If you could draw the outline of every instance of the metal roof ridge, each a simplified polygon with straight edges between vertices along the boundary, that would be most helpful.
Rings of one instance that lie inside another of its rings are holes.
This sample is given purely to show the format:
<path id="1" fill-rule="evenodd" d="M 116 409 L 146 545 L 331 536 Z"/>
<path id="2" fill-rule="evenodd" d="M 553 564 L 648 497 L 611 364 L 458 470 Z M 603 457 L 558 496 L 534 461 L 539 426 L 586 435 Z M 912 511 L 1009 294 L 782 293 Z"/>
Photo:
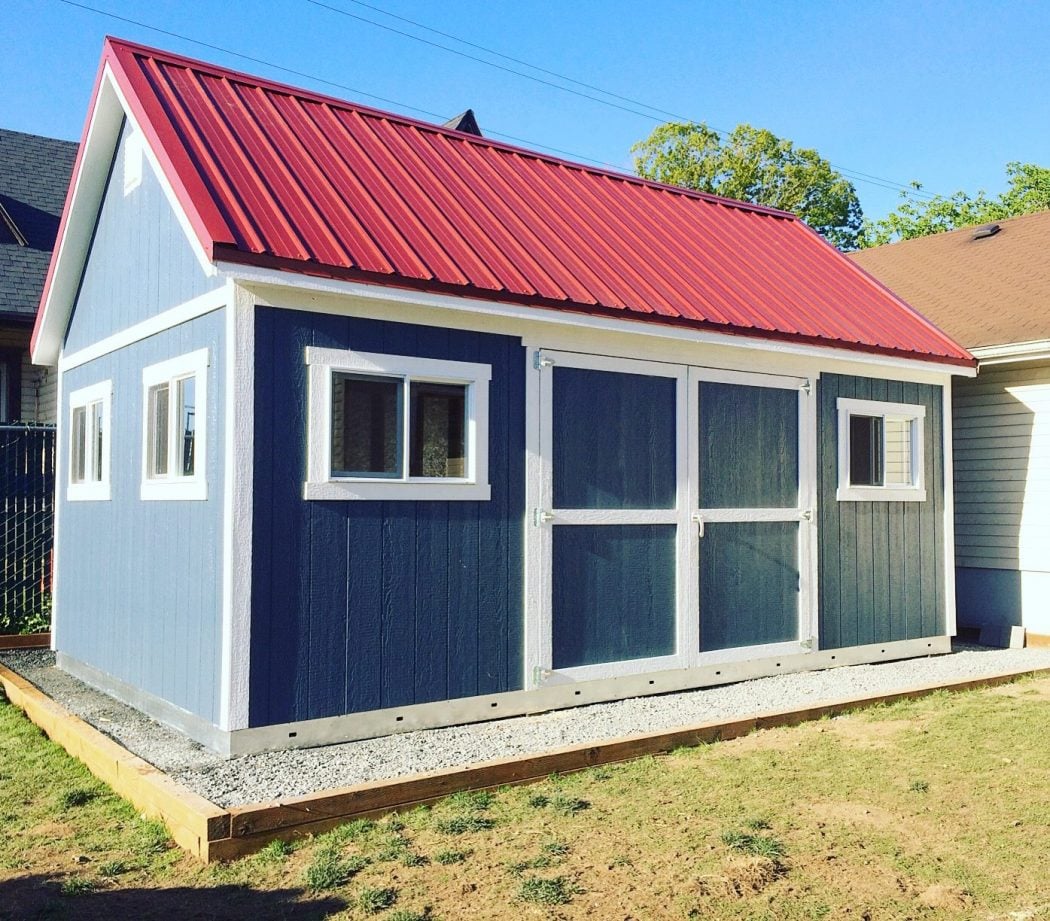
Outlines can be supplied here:
<path id="1" fill-rule="evenodd" d="M 248 84 L 301 99 L 355 111 L 364 115 L 399 122 L 410 127 L 450 136 L 462 142 L 519 155 L 580 171 L 717 205 L 803 223 L 797 214 L 781 209 L 660 182 L 609 168 L 588 165 L 487 137 L 481 137 L 433 123 L 285 83 L 257 76 L 205 61 L 108 35 L 104 44 L 116 51 L 124 48 L 131 53 L 155 58 L 180 66 L 207 71 L 212 75 Z"/>

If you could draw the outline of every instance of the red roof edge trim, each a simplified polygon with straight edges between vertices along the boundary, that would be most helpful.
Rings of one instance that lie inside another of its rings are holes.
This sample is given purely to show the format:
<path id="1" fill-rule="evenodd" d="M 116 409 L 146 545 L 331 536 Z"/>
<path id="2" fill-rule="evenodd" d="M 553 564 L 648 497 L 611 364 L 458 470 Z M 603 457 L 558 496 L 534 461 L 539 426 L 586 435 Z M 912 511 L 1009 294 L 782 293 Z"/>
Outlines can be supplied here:
<path id="1" fill-rule="evenodd" d="M 548 308 L 564 312 L 637 322 L 639 327 L 656 324 L 750 339 L 772 340 L 817 347 L 823 350 L 849 351 L 886 356 L 903 360 L 918 361 L 972 368 L 977 363 L 975 358 L 918 352 L 772 330 L 723 325 L 715 322 L 648 313 L 643 320 L 625 310 L 505 292 L 487 292 L 483 295 L 448 283 L 400 278 L 395 283 L 386 275 L 351 268 L 341 269 L 318 264 L 306 265 L 298 261 L 279 258 L 264 254 L 247 253 L 230 246 L 216 245 L 215 261 L 274 269 L 290 274 L 362 283 L 379 287 L 450 295 L 467 300 L 492 301 L 523 306 Z"/>
<path id="2" fill-rule="evenodd" d="M 64 239 L 75 189 L 81 173 L 86 152 L 88 135 L 93 122 L 99 98 L 99 92 L 105 72 L 106 61 L 104 57 L 99 63 L 87 113 L 82 130 L 55 240 L 35 318 L 34 326 L 30 341 L 30 353 L 35 352 L 41 330 L 45 307 L 53 284 L 56 267 L 62 243 Z"/>
<path id="3" fill-rule="evenodd" d="M 225 220 L 215 206 L 213 194 L 203 186 L 197 169 L 189 160 L 182 146 L 174 136 L 169 140 L 160 133 L 170 125 L 170 115 L 165 111 L 154 113 L 148 112 L 139 93 L 137 83 L 148 79 L 143 73 L 134 74 L 129 72 L 119 52 L 126 43 L 107 35 L 104 46 L 103 63 L 108 63 L 114 76 L 137 123 L 158 159 L 165 177 L 171 185 L 204 252 L 210 259 L 214 259 L 213 246 L 217 243 L 233 243 L 234 239 Z M 184 176 L 200 184 L 201 188 L 195 192 L 187 187 L 183 181 Z M 184 164 L 175 164 L 175 157 L 184 160 Z"/>
<path id="4" fill-rule="evenodd" d="M 284 83 L 248 74 L 207 62 L 107 35 L 105 41 L 107 50 L 158 58 L 177 66 L 206 69 L 209 73 L 240 83 L 248 81 L 261 88 L 303 99 L 330 105 L 389 121 L 395 121 L 423 130 L 451 137 L 460 142 L 503 151 L 636 185 L 652 187 L 666 192 L 727 207 L 764 214 L 801 223 L 797 215 L 777 208 L 738 200 L 643 178 L 629 173 L 583 164 L 508 143 L 464 133 L 432 123 Z"/>

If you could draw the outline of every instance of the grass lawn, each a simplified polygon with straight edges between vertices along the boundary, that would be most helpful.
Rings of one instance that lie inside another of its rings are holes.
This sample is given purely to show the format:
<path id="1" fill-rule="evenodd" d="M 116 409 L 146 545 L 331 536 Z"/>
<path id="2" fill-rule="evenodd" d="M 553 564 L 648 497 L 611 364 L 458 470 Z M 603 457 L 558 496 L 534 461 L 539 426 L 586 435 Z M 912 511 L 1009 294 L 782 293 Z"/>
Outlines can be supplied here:
<path id="1" fill-rule="evenodd" d="M 271 844 L 261 855 L 204 868 L 169 844 L 164 828 L 139 817 L 4 701 L 0 710 L 0 918 L 33 918 L 368 918 L 402 921 L 472 918 L 641 919 L 990 919 L 1016 921 L 1050 920 L 1050 678 L 955 695 L 942 694 L 793 728 L 768 730 L 740 739 L 490 793 L 456 794 L 440 804 L 372 822 L 362 820 L 293 845 Z"/>

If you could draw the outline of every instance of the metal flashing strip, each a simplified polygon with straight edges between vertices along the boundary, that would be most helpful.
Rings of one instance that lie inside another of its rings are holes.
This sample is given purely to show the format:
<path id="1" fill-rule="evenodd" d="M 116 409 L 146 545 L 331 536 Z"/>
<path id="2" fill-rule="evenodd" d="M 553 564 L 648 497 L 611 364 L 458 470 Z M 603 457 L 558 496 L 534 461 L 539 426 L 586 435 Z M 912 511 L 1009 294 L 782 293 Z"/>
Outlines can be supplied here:
<path id="1" fill-rule="evenodd" d="M 362 713 L 231 731 L 229 735 L 229 756 L 239 756 L 274 750 L 314 747 L 420 730 L 487 721 L 628 698 L 691 690 L 781 674 L 950 653 L 952 643 L 947 635 L 847 648 L 704 665 L 696 668 L 679 669 L 550 686 L 528 690 L 376 710 Z"/>

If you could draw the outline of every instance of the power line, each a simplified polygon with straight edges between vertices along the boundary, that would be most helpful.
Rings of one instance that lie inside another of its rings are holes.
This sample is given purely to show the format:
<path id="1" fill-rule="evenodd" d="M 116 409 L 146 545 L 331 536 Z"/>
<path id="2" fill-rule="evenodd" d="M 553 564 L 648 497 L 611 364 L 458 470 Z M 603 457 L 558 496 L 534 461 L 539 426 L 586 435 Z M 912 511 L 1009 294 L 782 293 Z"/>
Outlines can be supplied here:
<path id="1" fill-rule="evenodd" d="M 60 3 L 183 41 L 244 60 L 288 74 L 375 100 L 400 109 L 418 113 L 444 122 L 448 116 L 371 93 L 346 84 L 324 78 L 182 34 L 72 0 L 58 0 Z M 488 133 L 531 147 L 545 150 L 575 159 L 585 161 L 620 172 L 625 172 L 622 168 L 585 155 L 494 131 Z"/>
<path id="2" fill-rule="evenodd" d="M 310 4 L 389 32 L 534 82 L 653 121 L 662 122 L 663 118 L 547 80 L 485 59 L 382 23 L 319 0 L 306 0 Z M 348 0 L 356 5 L 505 60 L 627 103 L 631 106 L 644 108 L 679 121 L 692 122 L 697 120 L 602 88 L 523 60 L 400 15 L 394 14 L 361 0 Z M 910 197 L 934 198 L 935 194 L 916 189 L 912 186 L 832 163 L 832 167 L 847 177 L 889 190 L 901 192 Z M 725 129 L 707 125 L 722 138 L 730 133 Z"/>

